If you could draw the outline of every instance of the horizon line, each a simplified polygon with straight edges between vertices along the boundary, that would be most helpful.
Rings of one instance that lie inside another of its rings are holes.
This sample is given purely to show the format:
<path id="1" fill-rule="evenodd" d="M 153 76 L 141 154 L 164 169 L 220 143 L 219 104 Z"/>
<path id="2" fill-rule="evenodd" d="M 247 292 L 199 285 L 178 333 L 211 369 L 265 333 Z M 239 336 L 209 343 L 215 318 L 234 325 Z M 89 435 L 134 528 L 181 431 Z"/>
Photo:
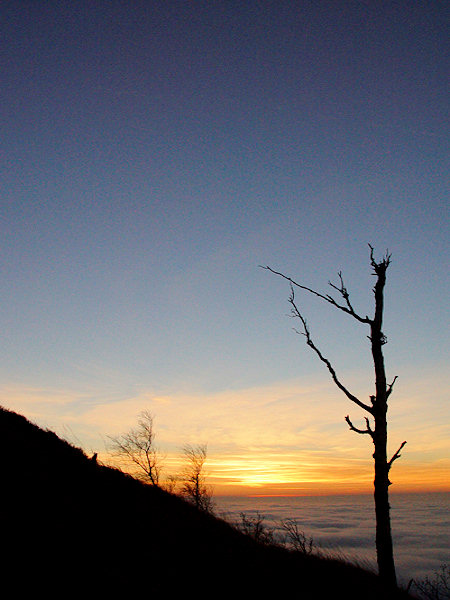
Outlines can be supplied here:
<path id="1" fill-rule="evenodd" d="M 297 498 L 320 497 L 345 496 L 372 496 L 373 492 L 337 492 L 333 493 L 295 494 L 219 494 L 213 495 L 213 498 L 241 497 L 244 498 Z M 390 492 L 390 495 L 423 494 L 449 494 L 450 490 L 436 489 L 438 490 L 412 490 L 394 491 Z"/>

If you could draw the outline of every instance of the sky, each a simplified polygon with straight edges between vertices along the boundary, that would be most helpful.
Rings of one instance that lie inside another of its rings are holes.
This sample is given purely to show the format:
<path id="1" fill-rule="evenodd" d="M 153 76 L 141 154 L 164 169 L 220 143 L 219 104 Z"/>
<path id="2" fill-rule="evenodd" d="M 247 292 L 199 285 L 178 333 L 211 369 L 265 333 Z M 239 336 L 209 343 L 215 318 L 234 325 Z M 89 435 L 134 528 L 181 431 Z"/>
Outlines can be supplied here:
<path id="1" fill-rule="evenodd" d="M 449 490 L 448 264 L 449 118 L 449 9 L 445 2 L 289 1 L 109 1 L 7 1 L 0 6 L 2 101 L 0 105 L 1 311 L 0 403 L 107 461 L 109 439 L 133 428 L 142 409 L 153 413 L 156 441 L 168 473 L 178 468 L 184 444 L 207 444 L 207 474 L 216 494 L 308 495 L 370 492 L 374 475 L 368 438 L 349 431 L 344 416 L 362 427 L 364 414 L 335 387 L 325 367 L 295 331 L 298 324 L 289 317 L 289 284 L 260 266 L 268 265 L 325 294 L 341 270 L 356 310 L 364 315 L 373 313 L 373 285 L 368 244 L 373 245 L 376 259 L 392 252 L 385 296 L 385 356 L 388 380 L 398 376 L 389 404 L 389 447 L 392 455 L 404 439 L 408 442 L 391 472 L 392 491 Z M 296 295 L 315 341 L 349 389 L 364 400 L 375 390 L 366 327 L 306 292 Z"/>

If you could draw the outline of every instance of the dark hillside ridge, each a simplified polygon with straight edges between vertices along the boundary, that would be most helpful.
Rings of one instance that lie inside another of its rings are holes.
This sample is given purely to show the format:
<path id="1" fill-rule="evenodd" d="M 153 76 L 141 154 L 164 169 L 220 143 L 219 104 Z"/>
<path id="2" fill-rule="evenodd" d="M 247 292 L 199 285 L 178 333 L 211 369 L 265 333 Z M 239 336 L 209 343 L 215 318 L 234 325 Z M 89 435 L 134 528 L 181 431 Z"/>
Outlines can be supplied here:
<path id="1" fill-rule="evenodd" d="M 62 440 L 53 432 L 41 429 L 22 416 L 0 407 L 0 445 L 2 461 L 1 488 L 2 546 L 7 558 L 2 560 L 2 588 L 13 585 L 9 597 L 23 597 L 32 590 L 34 596 L 47 598 L 90 597 L 110 598 L 147 592 L 150 598 L 217 596 L 229 595 L 234 598 L 294 598 L 305 599 L 338 598 L 374 600 L 409 597 L 402 592 L 387 593 L 377 576 L 343 562 L 293 553 L 282 548 L 262 546 L 245 536 L 221 519 L 200 512 L 187 502 L 158 488 L 145 485 L 118 470 L 95 463 L 81 450 Z"/>

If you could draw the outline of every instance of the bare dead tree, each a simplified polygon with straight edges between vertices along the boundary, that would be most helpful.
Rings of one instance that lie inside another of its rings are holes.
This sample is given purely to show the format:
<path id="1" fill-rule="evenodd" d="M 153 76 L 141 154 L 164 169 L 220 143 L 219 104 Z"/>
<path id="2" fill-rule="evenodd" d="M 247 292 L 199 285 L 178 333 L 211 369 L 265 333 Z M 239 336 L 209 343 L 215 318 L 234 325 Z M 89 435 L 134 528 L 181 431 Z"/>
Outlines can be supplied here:
<path id="1" fill-rule="evenodd" d="M 257 510 L 252 516 L 244 512 L 239 512 L 241 521 L 237 525 L 237 527 L 241 532 L 250 537 L 259 543 L 266 545 L 274 544 L 274 531 L 264 523 L 265 517 Z"/>
<path id="2" fill-rule="evenodd" d="M 411 580 L 408 587 L 416 590 L 420 598 L 424 600 L 448 600 L 450 597 L 450 571 L 448 565 L 442 563 L 439 570 L 434 572 L 434 578 L 427 577 L 422 580 Z"/>
<path id="3" fill-rule="evenodd" d="M 154 436 L 153 415 L 148 411 L 142 411 L 139 416 L 137 427 L 132 429 L 127 433 L 116 437 L 110 437 L 112 444 L 111 450 L 113 455 L 125 460 L 138 468 L 138 476 L 145 481 L 149 482 L 153 485 L 158 486 L 160 481 L 161 468 L 161 459 L 154 443 L 155 435 Z"/>
<path id="4" fill-rule="evenodd" d="M 294 550 L 303 554 L 312 554 L 314 546 L 314 541 L 312 537 L 307 538 L 305 533 L 299 529 L 298 522 L 294 519 L 285 519 L 280 523 L 285 533 L 287 542 Z"/>
<path id="5" fill-rule="evenodd" d="M 181 490 L 181 494 L 198 508 L 206 512 L 212 512 L 212 496 L 210 488 L 205 482 L 204 465 L 207 455 L 207 449 L 206 445 L 198 445 L 194 446 L 186 445 L 183 448 L 184 456 L 187 461 L 187 465 L 184 470 L 181 477 L 182 485 Z"/>
<path id="6" fill-rule="evenodd" d="M 374 317 L 364 316 L 357 313 L 353 306 L 341 272 L 338 273 L 339 281 L 337 285 L 329 282 L 330 286 L 341 299 L 337 300 L 330 294 L 323 294 L 298 283 L 286 275 L 267 266 L 262 267 L 290 282 L 291 292 L 289 298 L 292 316 L 300 320 L 302 329 L 298 332 L 305 336 L 307 344 L 327 367 L 333 381 L 349 400 L 366 412 L 365 425 L 361 428 L 355 426 L 348 415 L 345 419 L 350 429 L 356 433 L 369 436 L 374 444 L 374 493 L 376 524 L 376 546 L 379 575 L 388 585 L 397 586 L 393 549 L 390 515 L 389 494 L 389 474 L 395 460 L 400 457 L 400 453 L 406 442 L 404 441 L 389 460 L 387 453 L 387 420 L 388 400 L 392 392 L 397 376 L 388 385 L 386 376 L 383 352 L 383 347 L 388 341 L 383 332 L 384 289 L 386 282 L 386 273 L 391 261 L 391 255 L 387 252 L 380 261 L 375 261 L 373 248 L 369 243 L 370 253 L 370 262 L 376 281 L 373 289 L 374 297 Z M 313 340 L 305 318 L 296 303 L 295 292 L 297 288 L 312 294 L 353 318 L 360 323 L 367 325 L 370 330 L 369 338 L 375 373 L 375 394 L 369 396 L 370 404 L 359 399 L 342 383 L 331 363 L 322 353 Z"/>

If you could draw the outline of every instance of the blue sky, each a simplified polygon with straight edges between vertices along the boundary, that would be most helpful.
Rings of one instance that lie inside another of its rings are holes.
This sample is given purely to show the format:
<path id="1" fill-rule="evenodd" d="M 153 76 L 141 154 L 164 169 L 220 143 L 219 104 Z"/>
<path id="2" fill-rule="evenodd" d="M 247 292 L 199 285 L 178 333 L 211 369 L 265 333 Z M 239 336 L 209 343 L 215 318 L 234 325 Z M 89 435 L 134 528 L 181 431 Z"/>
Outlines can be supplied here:
<path id="1" fill-rule="evenodd" d="M 290 423 L 302 414 L 303 389 L 323 390 L 312 413 L 319 427 L 324 408 L 349 444 L 355 443 L 341 418 L 353 407 L 326 403 L 335 393 L 323 368 L 291 328 L 286 283 L 258 267 L 267 264 L 322 292 L 341 268 L 357 308 L 370 315 L 373 278 L 370 273 L 368 242 L 380 257 L 388 247 L 393 255 L 386 293 L 386 363 L 404 402 L 424 385 L 423 404 L 417 403 L 412 429 L 420 425 L 430 432 L 448 422 L 448 185 L 449 181 L 448 72 L 448 10 L 442 2 L 112 2 L 9 2 L 1 7 L 2 30 L 1 179 L 2 324 L 1 403 L 55 428 L 69 426 L 84 444 L 96 449 L 102 437 L 132 425 L 140 408 L 153 410 L 167 452 L 188 441 L 207 441 L 212 457 L 277 454 L 276 439 L 264 448 L 254 440 L 263 438 L 273 414 L 266 408 L 271 399 L 292 398 Z M 309 297 L 300 298 L 315 339 L 349 384 L 366 396 L 372 393 L 370 355 L 364 328 Z M 233 422 L 248 423 L 250 418 L 256 429 L 252 438 L 230 433 Z M 432 456 L 441 462 L 449 453 L 444 443 Z M 317 433 L 317 445 L 330 443 L 326 434 Z M 221 436 L 225 427 L 231 437 L 228 447 Z"/>

